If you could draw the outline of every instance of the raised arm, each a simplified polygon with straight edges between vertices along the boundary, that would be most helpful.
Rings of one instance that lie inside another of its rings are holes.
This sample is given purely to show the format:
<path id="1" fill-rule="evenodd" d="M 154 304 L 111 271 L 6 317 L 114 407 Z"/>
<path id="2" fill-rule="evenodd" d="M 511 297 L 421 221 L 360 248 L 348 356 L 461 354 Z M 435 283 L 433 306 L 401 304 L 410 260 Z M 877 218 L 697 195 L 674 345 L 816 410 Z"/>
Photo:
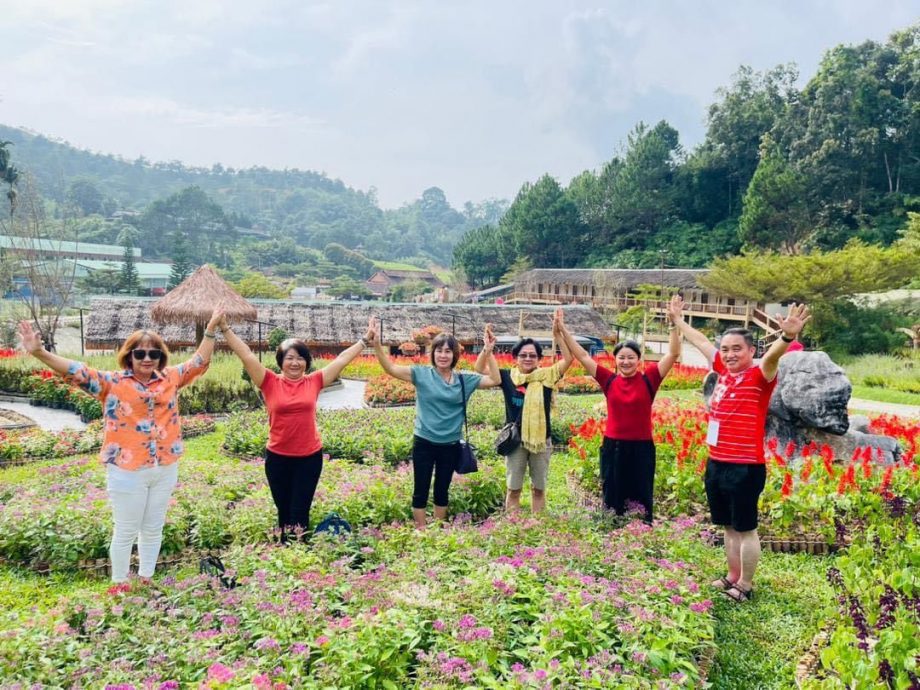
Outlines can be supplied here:
<path id="1" fill-rule="evenodd" d="M 358 341 L 338 355 L 332 362 L 322 369 L 323 385 L 327 386 L 334 382 L 339 376 L 343 368 L 362 352 L 371 340 L 372 330 L 372 320 L 369 322 L 367 331 L 364 336 Z"/>
<path id="2" fill-rule="evenodd" d="M 195 354 L 205 363 L 209 363 L 215 347 L 216 337 L 216 333 L 224 319 L 224 311 L 219 308 L 214 310 L 211 317 L 204 330 L 204 336 Z"/>
<path id="3" fill-rule="evenodd" d="M 386 373 L 395 378 L 412 383 L 412 379 L 411 368 L 407 366 L 394 364 L 384 349 L 379 334 L 379 321 L 376 319 L 371 319 L 367 335 L 369 343 L 373 346 L 375 355 Z"/>
<path id="4" fill-rule="evenodd" d="M 483 338 L 484 345 L 474 365 L 474 371 L 482 375 L 486 375 L 491 379 L 495 381 L 500 381 L 501 376 L 497 361 L 494 356 L 494 349 L 496 341 L 492 328 L 492 324 L 486 324 L 484 331 Z"/>
<path id="5" fill-rule="evenodd" d="M 31 322 L 21 321 L 19 325 L 19 333 L 22 349 L 60 375 L 65 375 L 69 372 L 71 365 L 79 363 L 45 350 L 40 334 L 33 329 Z"/>
<path id="6" fill-rule="evenodd" d="M 257 388 L 261 388 L 267 370 L 261 363 L 258 358 L 242 340 L 235 334 L 227 321 L 226 316 L 222 314 L 219 327 L 229 347 L 238 357 L 241 360 L 246 371 Z"/>
<path id="7" fill-rule="evenodd" d="M 558 364 L 560 378 L 568 370 L 574 360 L 574 356 L 565 336 L 562 332 L 562 328 L 564 325 L 564 316 L 562 308 L 557 308 L 554 315 L 553 324 L 553 329 L 554 339 L 558 342 L 562 355 L 562 359 Z"/>
<path id="8" fill-rule="evenodd" d="M 681 344 L 682 336 L 675 321 L 675 317 L 669 308 L 668 316 L 670 320 L 669 335 L 669 349 L 667 354 L 658 362 L 658 371 L 663 380 L 672 368 L 679 358 L 681 353 Z M 680 311 L 675 310 L 678 314 L 678 320 Z M 674 302 L 674 296 L 671 301 Z"/>
<path id="9" fill-rule="evenodd" d="M 595 376 L 597 371 L 597 363 L 584 349 L 576 340 L 562 322 L 559 326 L 560 332 L 564 338 L 567 346 L 571 354 L 582 364 L 589 376 Z"/>
<path id="10" fill-rule="evenodd" d="M 760 366 L 765 378 L 770 381 L 776 376 L 780 358 L 786 351 L 790 344 L 800 333 L 811 316 L 807 306 L 794 303 L 789 308 L 788 313 L 785 318 L 778 314 L 774 315 L 781 328 L 783 337 L 774 342 L 763 357 Z"/>
<path id="11" fill-rule="evenodd" d="M 682 298 L 678 295 L 674 295 L 671 300 L 668 307 L 668 314 L 672 322 L 681 335 L 687 339 L 706 359 L 708 363 L 712 363 L 717 351 L 716 348 L 703 333 L 695 329 L 683 320 L 682 314 L 685 304 Z"/>

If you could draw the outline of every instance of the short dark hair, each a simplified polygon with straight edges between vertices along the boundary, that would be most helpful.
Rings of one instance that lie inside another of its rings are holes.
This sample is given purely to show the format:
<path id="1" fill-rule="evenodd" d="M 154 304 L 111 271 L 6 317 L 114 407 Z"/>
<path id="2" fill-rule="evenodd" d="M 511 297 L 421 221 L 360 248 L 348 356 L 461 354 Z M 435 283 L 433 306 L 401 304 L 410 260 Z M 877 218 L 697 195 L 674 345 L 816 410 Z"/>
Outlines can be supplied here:
<path id="1" fill-rule="evenodd" d="M 432 366 L 435 366 L 434 354 L 437 349 L 445 345 L 451 349 L 453 356 L 451 364 L 451 368 L 455 367 L 459 359 L 460 353 L 460 344 L 454 336 L 446 333 L 441 333 L 432 340 L 430 347 L 430 357 Z"/>
<path id="2" fill-rule="evenodd" d="M 628 348 L 634 351 L 640 359 L 642 356 L 642 349 L 637 341 L 630 339 L 618 342 L 614 347 L 613 354 L 615 357 L 623 348 Z"/>
<path id="3" fill-rule="evenodd" d="M 532 345 L 535 349 L 538 358 L 542 358 L 542 347 L 537 341 L 532 338 L 527 337 L 519 340 L 512 348 L 511 352 L 514 357 L 517 357 L 525 345 Z"/>
<path id="4" fill-rule="evenodd" d="M 726 330 L 722 333 L 722 337 L 731 335 L 735 335 L 743 337 L 748 347 L 755 347 L 753 334 L 749 329 L 738 327 L 733 327 Z"/>
<path id="5" fill-rule="evenodd" d="M 302 357 L 306 360 L 306 366 L 305 368 L 308 372 L 312 366 L 312 356 L 308 347 L 303 340 L 296 338 L 290 338 L 281 342 L 276 350 L 275 357 L 279 368 L 283 367 L 283 360 L 288 351 L 293 349 Z"/>

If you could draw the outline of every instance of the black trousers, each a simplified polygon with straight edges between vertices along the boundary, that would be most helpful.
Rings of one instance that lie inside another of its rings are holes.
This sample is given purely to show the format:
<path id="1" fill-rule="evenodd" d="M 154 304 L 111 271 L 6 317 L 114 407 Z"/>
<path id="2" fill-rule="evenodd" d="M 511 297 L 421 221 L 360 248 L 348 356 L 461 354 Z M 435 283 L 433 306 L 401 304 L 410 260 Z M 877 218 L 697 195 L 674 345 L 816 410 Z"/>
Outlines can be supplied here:
<path id="1" fill-rule="evenodd" d="M 603 481 L 603 493 L 605 505 L 620 515 L 624 514 L 627 500 L 637 502 L 645 508 L 645 520 L 651 522 L 653 518 L 653 496 L 656 459 L 654 442 L 650 440 L 633 441 L 627 440 L 616 440 L 605 437 L 601 448 L 600 463 L 601 477 Z"/>
<path id="2" fill-rule="evenodd" d="M 415 435 L 413 446 L 412 457 L 414 477 L 414 487 L 412 499 L 412 507 L 418 509 L 426 509 L 431 485 L 432 474 L 434 474 L 434 506 L 444 507 L 448 505 L 449 487 L 459 458 L 460 448 L 459 441 L 448 444 L 437 444 Z"/>
<path id="3" fill-rule="evenodd" d="M 323 468 L 323 456 L 322 449 L 308 456 L 287 456 L 278 454 L 266 449 L 265 454 L 265 471 L 271 493 L 278 512 L 278 520 L 282 533 L 282 541 L 286 541 L 287 533 L 299 528 L 306 533 L 309 529 L 309 521 L 310 511 L 315 492 Z"/>

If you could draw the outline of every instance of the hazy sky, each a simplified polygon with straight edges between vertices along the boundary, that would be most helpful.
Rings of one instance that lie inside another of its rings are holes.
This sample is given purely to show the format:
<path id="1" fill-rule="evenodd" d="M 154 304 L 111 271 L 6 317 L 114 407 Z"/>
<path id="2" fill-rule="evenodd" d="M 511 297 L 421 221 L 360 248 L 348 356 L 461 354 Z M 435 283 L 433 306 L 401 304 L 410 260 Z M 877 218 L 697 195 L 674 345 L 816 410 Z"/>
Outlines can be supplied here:
<path id="1" fill-rule="evenodd" d="M 704 133 L 706 107 L 741 63 L 761 70 L 792 60 L 809 79 L 824 51 L 837 44 L 881 39 L 920 18 L 916 0 L 877 2 L 850 0 L 695 1 L 637 2 L 388 0 L 313 2 L 306 0 L 0 0 L 0 123 L 24 127 L 100 152 L 201 165 L 290 167 L 319 170 L 361 189 L 376 186 L 381 204 L 389 208 L 414 199 L 427 187 L 440 186 L 455 206 L 489 197 L 513 197 L 522 183 L 548 172 L 565 184 L 576 174 L 610 159 L 636 122 L 666 119 L 679 130 L 685 148 L 698 144 Z"/>

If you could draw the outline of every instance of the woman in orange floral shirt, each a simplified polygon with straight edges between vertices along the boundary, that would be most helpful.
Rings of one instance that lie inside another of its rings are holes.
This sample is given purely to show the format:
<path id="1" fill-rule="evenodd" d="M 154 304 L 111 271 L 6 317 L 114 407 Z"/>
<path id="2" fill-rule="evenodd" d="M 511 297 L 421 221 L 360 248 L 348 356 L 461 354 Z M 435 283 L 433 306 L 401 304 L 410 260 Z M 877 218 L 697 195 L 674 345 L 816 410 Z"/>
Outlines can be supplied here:
<path id="1" fill-rule="evenodd" d="M 104 409 L 104 435 L 101 456 L 107 471 L 107 489 L 112 507 L 114 527 L 110 550 L 113 582 L 128 580 L 130 555 L 135 539 L 138 544 L 140 578 L 152 578 L 160 548 L 167 507 L 178 478 L 178 460 L 183 451 L 178 406 L 178 390 L 189 384 L 207 370 L 214 347 L 217 320 L 213 317 L 206 327 L 204 340 L 190 360 L 174 366 L 168 366 L 169 352 L 163 339 L 153 331 L 137 330 L 127 338 L 116 355 L 122 371 L 100 371 L 44 350 L 42 341 L 29 322 L 21 321 L 19 331 L 23 348 L 70 383 L 100 399 Z"/>

